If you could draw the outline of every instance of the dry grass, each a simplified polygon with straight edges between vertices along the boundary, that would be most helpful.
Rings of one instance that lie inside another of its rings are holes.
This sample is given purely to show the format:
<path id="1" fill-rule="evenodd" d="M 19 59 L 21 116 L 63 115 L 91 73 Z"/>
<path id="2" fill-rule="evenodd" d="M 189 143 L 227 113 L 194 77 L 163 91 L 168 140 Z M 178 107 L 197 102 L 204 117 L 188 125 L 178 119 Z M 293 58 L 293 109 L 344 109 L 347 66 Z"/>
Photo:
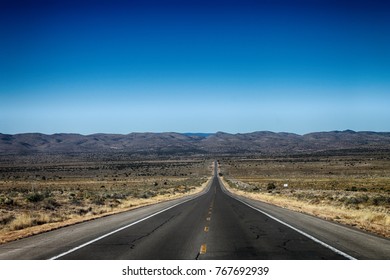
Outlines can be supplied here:
<path id="1" fill-rule="evenodd" d="M 69 165 L 65 168 L 54 165 L 51 173 L 47 171 L 44 175 L 31 174 L 32 166 L 23 167 L 13 165 L 7 168 L 2 169 L 0 174 L 6 180 L 0 180 L 0 243 L 2 243 L 69 225 L 136 208 L 200 192 L 205 186 L 212 171 L 211 162 L 199 161 L 166 161 L 157 163 L 153 162 L 143 162 L 131 163 L 119 172 L 115 165 L 98 172 L 92 167 L 102 163 L 89 164 L 87 170 L 84 164 L 78 164 Z M 2 172 L 8 168 L 9 172 Z"/>
<path id="2" fill-rule="evenodd" d="M 228 161 L 224 164 L 221 172 L 228 174 L 225 184 L 229 190 L 241 195 L 273 204 L 296 211 L 307 213 L 329 220 L 349 225 L 390 238 L 390 163 L 388 159 L 372 159 L 351 157 L 353 158 L 334 158 L 323 160 L 312 160 L 307 159 L 296 161 L 290 159 L 280 160 L 244 160 Z M 288 187 L 283 186 L 288 183 Z"/>
<path id="3" fill-rule="evenodd" d="M 120 206 L 113 208 L 105 206 L 101 207 L 99 211 L 92 213 L 88 213 L 85 215 L 71 215 L 59 221 L 47 214 L 37 213 L 22 213 L 10 223 L 8 230 L 4 230 L 0 232 L 0 244 L 23 238 L 67 226 L 115 214 L 135 209 L 141 207 L 154 204 L 161 202 L 195 194 L 196 194 L 204 190 L 211 179 L 209 179 L 200 186 L 194 187 L 189 191 L 183 192 L 170 193 L 145 199 L 140 198 L 124 200 Z"/>
<path id="4" fill-rule="evenodd" d="M 239 195 L 251 198 L 252 199 L 267 202 L 284 208 L 317 216 L 325 219 L 357 227 L 361 229 L 375 233 L 386 237 L 390 237 L 390 216 L 388 210 L 384 208 L 375 209 L 370 207 L 364 208 L 354 209 L 346 207 L 340 207 L 324 203 L 314 204 L 307 201 L 303 201 L 292 197 L 287 197 L 279 194 L 265 193 L 255 193 L 242 190 L 231 185 L 235 184 L 230 181 L 228 185 L 225 181 L 225 185 L 228 190 Z"/>

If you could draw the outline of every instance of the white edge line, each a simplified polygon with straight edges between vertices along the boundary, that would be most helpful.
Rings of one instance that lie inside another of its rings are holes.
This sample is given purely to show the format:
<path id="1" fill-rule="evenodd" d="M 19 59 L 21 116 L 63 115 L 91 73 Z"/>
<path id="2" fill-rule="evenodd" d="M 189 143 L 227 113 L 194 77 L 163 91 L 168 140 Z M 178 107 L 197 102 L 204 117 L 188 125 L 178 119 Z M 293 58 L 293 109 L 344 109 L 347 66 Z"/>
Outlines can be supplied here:
<path id="1" fill-rule="evenodd" d="M 232 195 L 231 195 L 229 191 L 225 190 L 223 191 L 228 194 L 231 197 L 235 199 L 253 209 L 280 223 L 307 237 L 315 242 L 320 244 L 321 245 L 346 258 L 350 260 L 357 260 L 357 259 L 351 256 L 346 253 L 341 251 L 330 245 L 324 242 L 305 232 L 299 229 L 298 229 L 291 225 L 267 213 L 251 205 Z"/>
<path id="2" fill-rule="evenodd" d="M 196 196 L 181 202 L 159 211 L 141 219 L 108 233 L 82 244 L 67 251 L 58 255 L 48 259 L 49 260 L 55 260 L 78 250 L 89 245 L 107 237 L 125 229 L 137 224 L 150 218 L 166 211 L 182 204 L 188 202 L 205 194 L 210 190 L 210 188 L 213 179 L 211 179 L 209 185 L 204 193 L 200 193 L 200 194 Z"/>

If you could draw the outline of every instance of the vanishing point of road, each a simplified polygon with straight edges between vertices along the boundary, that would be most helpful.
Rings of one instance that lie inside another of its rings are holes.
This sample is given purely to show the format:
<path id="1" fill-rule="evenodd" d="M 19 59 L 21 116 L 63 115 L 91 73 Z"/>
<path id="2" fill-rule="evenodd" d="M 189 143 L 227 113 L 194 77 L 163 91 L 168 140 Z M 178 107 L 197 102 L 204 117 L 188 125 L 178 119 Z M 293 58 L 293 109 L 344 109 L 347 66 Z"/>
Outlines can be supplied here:
<path id="1" fill-rule="evenodd" d="M 1 245 L 0 250 L 0 259 L 101 259 L 105 260 L 124 259 L 233 259 L 295 259 L 300 260 L 333 259 L 390 259 L 390 240 L 303 214 L 243 198 L 228 193 L 217 174 L 217 167 L 215 163 L 215 172 L 206 190 L 198 195 L 145 207 L 68 227 Z"/>

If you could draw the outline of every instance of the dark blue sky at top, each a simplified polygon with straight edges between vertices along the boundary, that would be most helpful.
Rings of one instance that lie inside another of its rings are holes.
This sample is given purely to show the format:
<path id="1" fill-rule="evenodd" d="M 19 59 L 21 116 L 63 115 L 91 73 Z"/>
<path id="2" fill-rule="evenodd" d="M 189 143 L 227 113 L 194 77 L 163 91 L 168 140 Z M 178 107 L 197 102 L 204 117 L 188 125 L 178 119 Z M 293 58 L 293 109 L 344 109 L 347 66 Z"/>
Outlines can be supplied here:
<path id="1" fill-rule="evenodd" d="M 78 132 L 82 133 L 148 131 L 216 131 L 241 132 L 259 130 L 288 131 L 302 133 L 317 130 L 348 129 L 389 131 L 390 79 L 390 7 L 385 1 L 245 1 L 39 1 L 0 1 L 0 132 Z"/>

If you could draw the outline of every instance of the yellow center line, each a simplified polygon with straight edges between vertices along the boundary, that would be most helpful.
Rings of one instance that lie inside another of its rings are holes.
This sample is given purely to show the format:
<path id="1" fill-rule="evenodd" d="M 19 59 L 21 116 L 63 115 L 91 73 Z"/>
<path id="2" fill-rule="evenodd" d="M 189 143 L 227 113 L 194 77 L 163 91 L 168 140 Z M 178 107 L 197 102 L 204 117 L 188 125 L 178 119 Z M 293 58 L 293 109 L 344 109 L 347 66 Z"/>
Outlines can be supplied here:
<path id="1" fill-rule="evenodd" d="M 208 232 L 209 231 L 209 227 L 206 226 L 204 229 L 205 232 Z"/>
<path id="2" fill-rule="evenodd" d="M 207 250 L 207 245 L 206 244 L 202 244 L 200 248 L 200 254 L 205 254 Z"/>

